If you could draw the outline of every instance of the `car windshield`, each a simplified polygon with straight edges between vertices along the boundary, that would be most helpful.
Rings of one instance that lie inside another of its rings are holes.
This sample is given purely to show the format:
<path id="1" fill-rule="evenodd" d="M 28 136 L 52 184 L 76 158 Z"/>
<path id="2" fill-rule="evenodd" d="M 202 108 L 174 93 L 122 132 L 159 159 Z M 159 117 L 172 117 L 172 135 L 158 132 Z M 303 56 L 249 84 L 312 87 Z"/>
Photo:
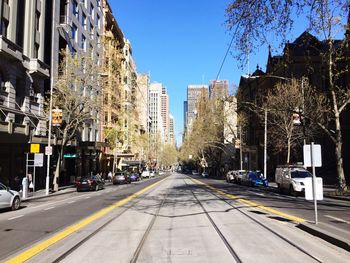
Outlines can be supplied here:
<path id="1" fill-rule="evenodd" d="M 306 171 L 292 171 L 291 173 L 291 177 L 294 178 L 303 178 L 310 177 L 312 176 L 310 172 Z"/>

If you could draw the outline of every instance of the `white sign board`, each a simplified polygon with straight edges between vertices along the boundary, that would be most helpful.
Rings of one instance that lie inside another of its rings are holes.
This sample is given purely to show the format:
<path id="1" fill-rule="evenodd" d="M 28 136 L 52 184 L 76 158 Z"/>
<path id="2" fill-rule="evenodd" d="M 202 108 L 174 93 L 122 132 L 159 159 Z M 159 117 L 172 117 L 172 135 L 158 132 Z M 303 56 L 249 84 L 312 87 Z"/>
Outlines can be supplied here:
<path id="1" fill-rule="evenodd" d="M 44 158 L 44 154 L 42 153 L 35 153 L 34 156 L 34 166 L 39 167 L 43 167 Z"/>
<path id="2" fill-rule="evenodd" d="M 304 182 L 305 186 L 305 199 L 308 200 L 313 200 L 313 186 L 312 177 L 307 177 Z M 315 177 L 316 181 L 316 200 L 323 200 L 323 181 L 321 177 Z"/>
<path id="3" fill-rule="evenodd" d="M 322 166 L 321 149 L 321 145 L 317 144 L 314 144 L 312 148 L 312 156 L 314 167 L 320 167 Z M 303 148 L 304 162 L 304 166 L 307 167 L 312 167 L 311 156 L 311 145 L 304 145 Z"/>
<path id="4" fill-rule="evenodd" d="M 45 155 L 52 155 L 52 146 L 46 146 L 45 149 Z"/>

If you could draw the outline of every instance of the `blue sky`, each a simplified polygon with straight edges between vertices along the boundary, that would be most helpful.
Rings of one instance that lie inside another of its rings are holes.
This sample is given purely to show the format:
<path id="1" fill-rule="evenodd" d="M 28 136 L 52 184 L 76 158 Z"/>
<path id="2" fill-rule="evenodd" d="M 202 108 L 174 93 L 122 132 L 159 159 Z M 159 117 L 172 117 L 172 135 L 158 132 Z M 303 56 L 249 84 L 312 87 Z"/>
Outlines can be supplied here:
<path id="1" fill-rule="evenodd" d="M 186 98 L 186 89 L 188 84 L 207 84 L 217 76 L 221 64 L 231 39 L 231 34 L 225 29 L 225 9 L 229 1 L 225 0 L 130 0 L 122 1 L 110 0 L 113 12 L 126 38 L 130 40 L 133 50 L 133 56 L 136 63 L 138 72 L 142 73 L 151 72 L 151 82 L 160 82 L 166 86 L 170 97 L 170 111 L 175 119 L 177 140 L 179 144 L 183 130 L 183 103 Z M 239 85 L 240 75 L 248 73 L 248 67 L 240 68 L 231 54 L 227 58 L 218 79 L 228 79 L 231 85 Z M 267 59 L 267 49 L 265 47 L 250 57 L 250 72 L 254 71 L 258 63 L 264 70 Z"/>

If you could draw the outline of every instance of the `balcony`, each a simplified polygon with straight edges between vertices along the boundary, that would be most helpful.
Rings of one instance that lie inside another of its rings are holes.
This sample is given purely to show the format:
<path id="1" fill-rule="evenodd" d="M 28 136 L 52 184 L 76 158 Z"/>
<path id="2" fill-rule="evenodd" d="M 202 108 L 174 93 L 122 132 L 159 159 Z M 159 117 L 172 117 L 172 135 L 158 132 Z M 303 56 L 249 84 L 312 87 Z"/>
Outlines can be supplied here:
<path id="1" fill-rule="evenodd" d="M 23 62 L 24 67 L 29 70 L 29 73 L 34 76 L 42 78 L 49 78 L 50 76 L 49 66 L 37 59 L 33 59 L 25 58 L 25 60 Z"/>
<path id="2" fill-rule="evenodd" d="M 22 57 L 23 49 L 19 46 L 14 43 L 5 37 L 1 35 L 0 36 L 0 57 L 4 57 L 7 59 L 11 61 L 22 61 Z"/>

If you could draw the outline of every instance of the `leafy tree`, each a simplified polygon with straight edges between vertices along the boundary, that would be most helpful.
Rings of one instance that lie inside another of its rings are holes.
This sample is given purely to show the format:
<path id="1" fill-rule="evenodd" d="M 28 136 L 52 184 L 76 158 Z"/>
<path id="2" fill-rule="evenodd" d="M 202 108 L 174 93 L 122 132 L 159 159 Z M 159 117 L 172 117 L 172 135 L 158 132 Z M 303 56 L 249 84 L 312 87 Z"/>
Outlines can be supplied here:
<path id="1" fill-rule="evenodd" d="M 53 108 L 58 108 L 62 110 L 63 116 L 63 122 L 61 126 L 56 129 L 58 136 L 60 148 L 54 178 L 54 190 L 58 191 L 58 180 L 64 160 L 63 155 L 68 142 L 74 140 L 80 134 L 84 124 L 91 124 L 99 118 L 100 106 L 99 95 L 100 79 L 99 68 L 94 57 L 92 57 L 90 51 L 75 53 L 71 53 L 62 51 L 62 60 L 59 66 L 59 73 L 54 85 L 53 100 Z"/>
<path id="2" fill-rule="evenodd" d="M 286 40 L 288 33 L 293 29 L 294 23 L 302 17 L 305 17 L 309 25 L 307 29 L 315 34 L 324 40 L 325 50 L 320 50 L 325 75 L 327 84 L 327 90 L 322 91 L 324 94 L 322 102 L 316 104 L 324 107 L 322 111 L 330 114 L 320 114 L 322 119 L 318 118 L 318 125 L 329 137 L 333 142 L 335 146 L 335 150 L 339 190 L 342 192 L 347 190 L 343 166 L 342 145 L 341 117 L 350 102 L 350 96 L 349 87 L 344 79 L 349 72 L 348 66 L 349 62 L 349 22 L 347 25 L 345 20 L 348 9 L 344 0 L 315 0 L 315 1 L 303 0 L 232 0 L 226 9 L 227 19 L 226 23 L 229 29 L 233 31 L 234 46 L 238 50 L 237 57 L 241 58 L 242 63 L 246 60 L 248 54 L 265 44 L 272 44 L 269 39 L 274 39 L 278 43 L 282 45 Z M 339 48 L 339 41 L 335 40 L 339 33 L 344 31 L 346 27 L 346 39 Z"/>

